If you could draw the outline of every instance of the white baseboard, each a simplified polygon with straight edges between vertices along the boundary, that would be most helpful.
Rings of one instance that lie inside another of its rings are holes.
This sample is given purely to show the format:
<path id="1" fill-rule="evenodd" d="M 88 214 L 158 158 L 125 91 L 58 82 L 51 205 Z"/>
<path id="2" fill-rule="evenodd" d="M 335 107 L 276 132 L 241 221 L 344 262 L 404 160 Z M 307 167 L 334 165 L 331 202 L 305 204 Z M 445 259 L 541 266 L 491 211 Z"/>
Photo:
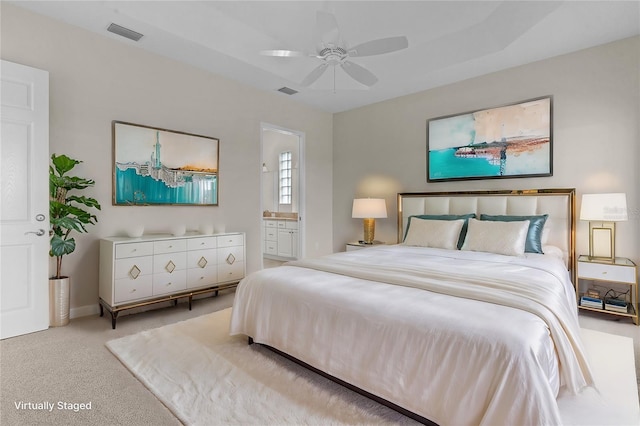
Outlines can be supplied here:
<path id="1" fill-rule="evenodd" d="M 98 303 L 93 305 L 89 305 L 73 308 L 71 308 L 69 314 L 71 319 L 99 314 L 100 311 Z"/>

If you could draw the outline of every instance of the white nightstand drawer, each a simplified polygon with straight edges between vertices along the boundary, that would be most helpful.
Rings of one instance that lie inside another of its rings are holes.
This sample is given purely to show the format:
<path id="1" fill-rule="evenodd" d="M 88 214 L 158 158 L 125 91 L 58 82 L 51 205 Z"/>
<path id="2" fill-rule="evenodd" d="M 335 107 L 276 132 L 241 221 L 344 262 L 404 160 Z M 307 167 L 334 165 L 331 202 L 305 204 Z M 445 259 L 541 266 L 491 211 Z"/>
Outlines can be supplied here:
<path id="1" fill-rule="evenodd" d="M 578 277 L 584 279 L 590 279 L 621 282 L 634 284 L 636 283 L 635 268 L 631 267 L 611 265 L 589 262 L 578 262 Z"/>
<path id="2" fill-rule="evenodd" d="M 266 227 L 269 228 L 277 228 L 277 221 L 275 220 L 265 220 L 264 222 Z"/>

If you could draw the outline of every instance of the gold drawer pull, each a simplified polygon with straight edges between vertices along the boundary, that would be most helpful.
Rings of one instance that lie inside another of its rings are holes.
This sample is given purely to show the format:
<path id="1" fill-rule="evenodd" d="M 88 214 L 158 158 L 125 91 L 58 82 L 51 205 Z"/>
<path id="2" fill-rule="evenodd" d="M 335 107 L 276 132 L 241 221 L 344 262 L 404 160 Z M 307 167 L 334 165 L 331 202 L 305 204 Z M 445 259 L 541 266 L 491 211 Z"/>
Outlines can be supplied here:
<path id="1" fill-rule="evenodd" d="M 137 292 L 136 291 L 135 287 L 134 289 L 131 290 L 131 293 Z"/>
<path id="2" fill-rule="evenodd" d="M 603 271 L 602 274 L 605 275 L 607 274 L 607 271 Z"/>
<path id="3" fill-rule="evenodd" d="M 172 285 L 172 282 L 170 282 L 166 284 L 167 287 Z"/>

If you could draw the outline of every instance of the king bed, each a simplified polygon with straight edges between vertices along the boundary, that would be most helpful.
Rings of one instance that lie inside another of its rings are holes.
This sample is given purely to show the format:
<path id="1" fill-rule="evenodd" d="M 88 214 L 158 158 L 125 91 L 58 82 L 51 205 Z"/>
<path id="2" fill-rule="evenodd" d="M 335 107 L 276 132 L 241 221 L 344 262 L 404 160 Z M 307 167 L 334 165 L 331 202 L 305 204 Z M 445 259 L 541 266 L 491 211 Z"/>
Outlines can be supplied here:
<path id="1" fill-rule="evenodd" d="M 267 345 L 418 420 L 441 425 L 558 424 L 562 422 L 556 401 L 561 386 L 574 393 L 594 384 L 580 339 L 575 293 L 572 283 L 574 260 L 574 189 L 398 194 L 398 243 L 297 261 L 251 274 L 238 285 L 233 307 L 230 333 L 248 335 L 251 341 Z"/>

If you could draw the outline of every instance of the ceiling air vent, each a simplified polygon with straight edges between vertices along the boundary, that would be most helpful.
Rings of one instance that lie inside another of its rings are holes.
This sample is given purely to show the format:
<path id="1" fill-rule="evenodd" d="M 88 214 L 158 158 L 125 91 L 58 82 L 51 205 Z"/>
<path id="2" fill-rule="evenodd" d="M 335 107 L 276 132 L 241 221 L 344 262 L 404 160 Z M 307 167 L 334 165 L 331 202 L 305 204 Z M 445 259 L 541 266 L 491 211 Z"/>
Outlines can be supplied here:
<path id="1" fill-rule="evenodd" d="M 107 29 L 108 31 L 121 36 L 137 42 L 143 37 L 143 34 L 137 32 L 121 26 L 113 23 L 111 23 Z"/>
<path id="2" fill-rule="evenodd" d="M 278 90 L 278 91 L 288 95 L 292 95 L 297 93 L 299 92 L 295 90 L 287 87 L 283 87 L 279 89 Z"/>

